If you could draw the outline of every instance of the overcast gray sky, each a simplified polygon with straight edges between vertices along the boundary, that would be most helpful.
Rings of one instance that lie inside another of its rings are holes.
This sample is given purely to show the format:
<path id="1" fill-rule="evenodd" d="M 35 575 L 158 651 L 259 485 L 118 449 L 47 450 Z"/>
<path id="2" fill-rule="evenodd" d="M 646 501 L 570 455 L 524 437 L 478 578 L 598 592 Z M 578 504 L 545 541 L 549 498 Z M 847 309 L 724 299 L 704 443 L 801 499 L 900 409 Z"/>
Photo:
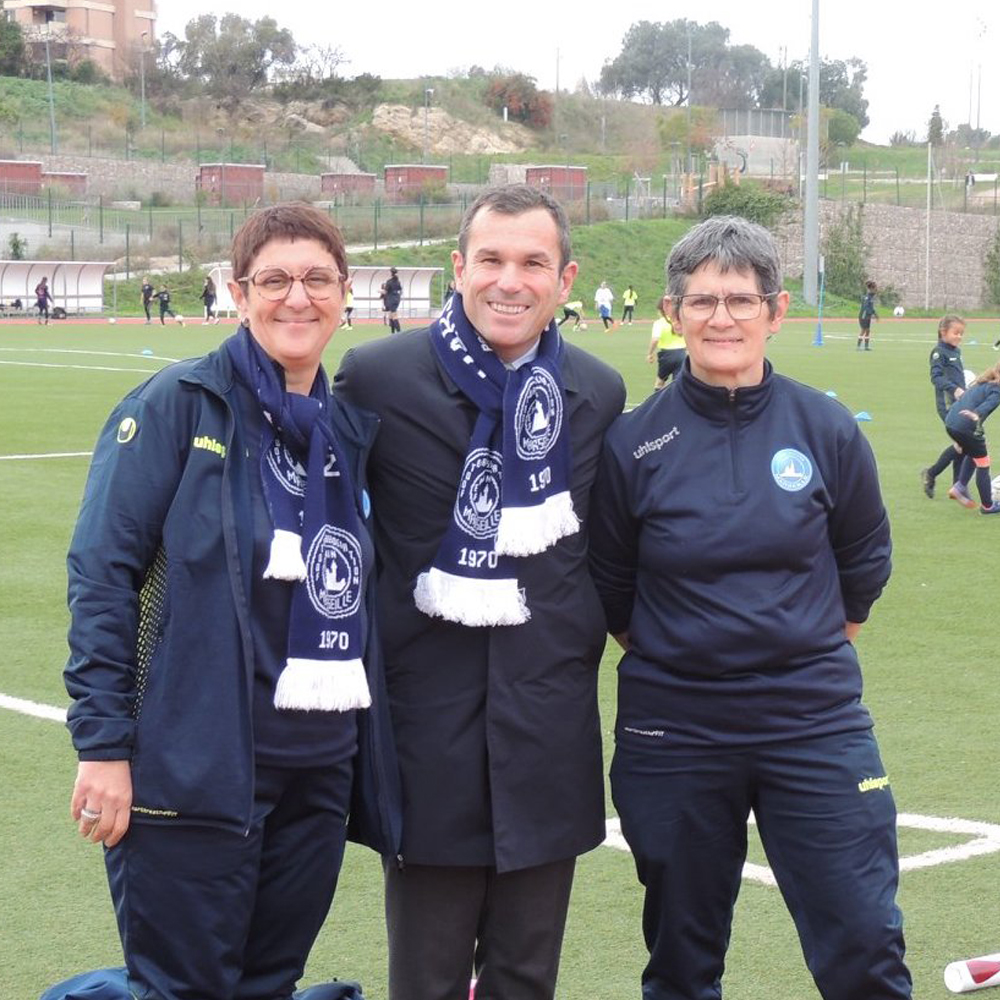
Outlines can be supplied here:
<path id="1" fill-rule="evenodd" d="M 561 88 L 571 90 L 582 77 L 595 82 L 604 62 L 620 53 L 622 38 L 630 25 L 639 20 L 662 21 L 685 17 L 702 23 L 713 19 L 730 29 L 731 43 L 755 45 L 777 65 L 786 46 L 789 61 L 808 58 L 812 0 L 719 1 L 713 5 L 687 0 L 635 0 L 578 5 L 567 24 L 565 1 L 548 3 L 537 0 L 496 0 L 492 3 L 423 4 L 419 0 L 337 1 L 328 5 L 306 0 L 234 0 L 217 7 L 200 0 L 158 0 L 158 32 L 170 31 L 182 37 L 185 23 L 200 14 L 233 10 L 252 20 L 268 14 L 290 30 L 300 44 L 336 44 L 349 60 L 341 70 L 346 76 L 368 71 L 387 79 L 446 74 L 449 70 L 477 64 L 489 69 L 498 63 L 532 75 L 543 89 L 555 89 L 557 69 Z M 935 103 L 950 127 L 966 121 L 1000 133 L 1000 3 L 966 0 L 954 6 L 890 0 L 820 0 L 820 51 L 823 58 L 846 59 L 856 55 L 867 63 L 870 125 L 861 137 L 884 144 L 895 129 L 912 130 L 922 140 Z"/>

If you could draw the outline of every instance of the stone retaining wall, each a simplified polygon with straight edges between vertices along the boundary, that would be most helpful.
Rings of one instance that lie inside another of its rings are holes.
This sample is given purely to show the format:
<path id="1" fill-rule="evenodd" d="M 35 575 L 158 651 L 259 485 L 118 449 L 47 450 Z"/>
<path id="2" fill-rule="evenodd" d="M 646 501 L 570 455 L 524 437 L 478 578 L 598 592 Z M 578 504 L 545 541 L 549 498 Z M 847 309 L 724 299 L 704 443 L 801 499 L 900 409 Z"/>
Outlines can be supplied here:
<path id="1" fill-rule="evenodd" d="M 939 311 L 983 308 L 985 255 L 1000 222 L 994 215 L 935 212 L 931 212 L 929 305 Z M 863 233 L 869 249 L 869 274 L 881 287 L 892 285 L 900 293 L 903 306 L 924 306 L 926 294 L 926 212 L 921 209 L 889 205 L 870 204 L 863 207 Z M 803 267 L 803 223 L 801 210 L 776 230 L 786 274 L 801 276 Z M 820 201 L 820 246 L 827 232 L 846 209 L 839 202 Z"/>
<path id="2" fill-rule="evenodd" d="M 157 191 L 172 203 L 191 204 L 195 196 L 196 165 L 188 160 L 179 162 L 139 159 L 129 161 L 94 157 L 65 155 L 45 155 L 40 158 L 44 171 L 87 173 L 87 198 L 95 200 L 101 195 L 108 202 L 136 197 L 144 201 Z M 272 172 L 265 172 L 264 197 L 268 203 L 297 198 L 315 200 L 321 198 L 320 177 L 316 175 Z M 356 170 L 351 161 L 335 158 L 337 167 L 346 170 Z"/>

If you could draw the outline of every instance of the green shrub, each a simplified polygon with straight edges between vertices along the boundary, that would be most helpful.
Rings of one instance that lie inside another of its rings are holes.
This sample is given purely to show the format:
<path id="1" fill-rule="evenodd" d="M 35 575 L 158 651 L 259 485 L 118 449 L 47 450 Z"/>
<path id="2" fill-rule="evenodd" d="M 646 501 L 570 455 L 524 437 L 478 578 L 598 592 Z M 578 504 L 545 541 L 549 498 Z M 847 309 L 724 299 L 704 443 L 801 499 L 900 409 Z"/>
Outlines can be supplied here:
<path id="1" fill-rule="evenodd" d="M 848 298 L 856 298 L 861 294 L 868 276 L 869 246 L 864 242 L 863 229 L 863 209 L 861 205 L 849 205 L 829 228 L 823 243 L 826 289 Z"/>
<path id="2" fill-rule="evenodd" d="M 11 233 L 8 239 L 8 250 L 11 260 L 24 260 L 27 249 L 27 240 L 21 237 L 17 231 Z"/>
<path id="3" fill-rule="evenodd" d="M 767 227 L 774 225 L 786 209 L 788 204 L 787 199 L 782 195 L 752 183 L 745 182 L 741 184 L 728 180 L 722 186 L 715 189 L 704 199 L 702 213 L 704 217 L 719 215 L 737 215 Z"/>
<path id="4" fill-rule="evenodd" d="M 901 302 L 901 294 L 892 284 L 887 284 L 880 288 L 878 294 L 878 298 L 879 304 L 889 310 L 893 310 Z"/>
<path id="5" fill-rule="evenodd" d="M 986 251 L 984 262 L 984 295 L 987 306 L 995 306 L 1000 305 L 1000 227 L 998 227 Z"/>

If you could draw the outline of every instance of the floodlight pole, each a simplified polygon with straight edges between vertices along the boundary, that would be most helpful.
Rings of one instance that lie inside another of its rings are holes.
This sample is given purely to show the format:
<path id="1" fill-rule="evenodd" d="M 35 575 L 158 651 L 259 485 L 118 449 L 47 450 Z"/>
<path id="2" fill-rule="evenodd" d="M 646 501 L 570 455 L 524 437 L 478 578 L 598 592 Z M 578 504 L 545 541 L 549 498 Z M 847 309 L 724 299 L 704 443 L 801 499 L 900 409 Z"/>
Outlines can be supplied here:
<path id="1" fill-rule="evenodd" d="M 434 92 L 434 88 L 425 88 L 424 97 L 424 125 L 423 136 L 422 163 L 426 163 L 427 159 L 428 137 L 428 129 L 429 99 Z"/>
<path id="2" fill-rule="evenodd" d="M 925 233 L 925 298 L 924 309 L 930 309 L 930 241 L 932 198 L 932 186 L 933 164 L 932 143 L 928 140 L 927 149 L 927 187 Z"/>
<path id="3" fill-rule="evenodd" d="M 806 192 L 804 219 L 804 251 L 803 298 L 809 305 L 818 305 L 817 289 L 819 233 L 818 206 L 819 132 L 819 0 L 812 0 L 812 31 L 808 101 Z"/>
<path id="4" fill-rule="evenodd" d="M 687 22 L 687 96 L 686 119 L 686 152 L 685 173 L 689 175 L 692 173 L 691 152 L 691 125 L 692 121 L 691 110 L 691 104 L 692 96 L 691 92 L 692 80 L 692 43 L 690 22 Z"/>
<path id="5" fill-rule="evenodd" d="M 145 48 L 148 35 L 147 31 L 141 32 L 140 51 L 140 120 L 141 128 L 145 130 L 146 124 L 146 105 L 145 82 Z"/>

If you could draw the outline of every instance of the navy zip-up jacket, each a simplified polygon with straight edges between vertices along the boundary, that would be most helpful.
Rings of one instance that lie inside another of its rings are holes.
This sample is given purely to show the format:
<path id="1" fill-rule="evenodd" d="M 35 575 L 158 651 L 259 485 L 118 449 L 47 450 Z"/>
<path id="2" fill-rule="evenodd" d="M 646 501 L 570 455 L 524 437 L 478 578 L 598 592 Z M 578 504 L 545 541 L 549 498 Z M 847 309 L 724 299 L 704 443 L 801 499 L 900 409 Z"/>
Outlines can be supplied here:
<path id="1" fill-rule="evenodd" d="M 890 533 L 871 449 L 849 412 L 822 393 L 772 373 L 769 362 L 761 384 L 732 391 L 703 384 L 692 375 L 688 361 L 679 380 L 616 422 L 608 433 L 595 489 L 591 539 L 591 568 L 613 634 L 628 632 L 632 646 L 620 663 L 617 741 L 639 746 L 685 747 L 738 746 L 869 728 L 872 722 L 861 701 L 861 674 L 853 645 L 845 637 L 846 622 L 864 622 L 890 574 Z"/>
<path id="2" fill-rule="evenodd" d="M 946 427 L 957 432 L 967 434 L 984 433 L 983 423 L 1000 404 L 1000 384 L 988 382 L 972 385 L 960 399 L 953 403 L 946 417 Z M 976 413 L 979 419 L 977 421 L 963 415 L 963 410 Z"/>
<path id="3" fill-rule="evenodd" d="M 943 422 L 946 418 L 949 409 L 954 402 L 956 389 L 965 389 L 965 378 L 960 348 L 939 340 L 930 354 L 930 379 L 934 387 L 936 408 Z"/>
<path id="4" fill-rule="evenodd" d="M 132 765 L 133 821 L 203 823 L 245 831 L 250 823 L 254 789 L 252 698 L 254 659 L 249 620 L 253 536 L 247 452 L 238 418 L 232 365 L 224 346 L 202 358 L 171 365 L 132 391 L 112 413 L 98 441 L 68 558 L 71 654 L 63 676 L 72 701 L 67 723 L 80 760 L 128 759 Z M 374 706 L 358 713 L 358 750 L 350 835 L 384 853 L 396 853 L 401 807 L 377 633 L 369 627 L 365 661 Z M 361 523 L 371 525 L 363 498 L 366 457 L 378 423 L 375 418 L 334 399 L 330 415 L 352 467 Z M 373 582 L 366 597 L 371 620 L 375 599 Z"/>

